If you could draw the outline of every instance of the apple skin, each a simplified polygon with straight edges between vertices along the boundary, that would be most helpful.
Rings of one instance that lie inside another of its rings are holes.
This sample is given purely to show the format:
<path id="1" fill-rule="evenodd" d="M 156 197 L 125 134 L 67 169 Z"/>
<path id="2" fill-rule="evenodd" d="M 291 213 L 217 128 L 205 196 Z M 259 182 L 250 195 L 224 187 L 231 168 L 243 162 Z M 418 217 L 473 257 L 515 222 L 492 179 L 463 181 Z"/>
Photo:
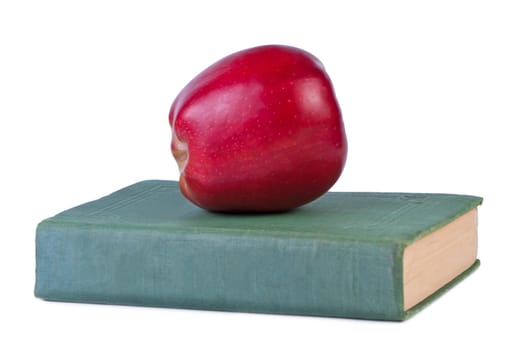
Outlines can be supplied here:
<path id="1" fill-rule="evenodd" d="M 279 212 L 298 207 L 314 200 L 327 192 L 340 176 L 346 160 L 347 142 L 340 109 L 329 77 L 320 61 L 310 53 L 294 47 L 277 45 L 268 45 L 248 49 L 230 55 L 216 62 L 198 75 L 184 87 L 172 104 L 169 115 L 169 121 L 172 128 L 172 152 L 178 163 L 180 171 L 180 188 L 185 197 L 198 206 L 211 211 L 228 212 Z"/>

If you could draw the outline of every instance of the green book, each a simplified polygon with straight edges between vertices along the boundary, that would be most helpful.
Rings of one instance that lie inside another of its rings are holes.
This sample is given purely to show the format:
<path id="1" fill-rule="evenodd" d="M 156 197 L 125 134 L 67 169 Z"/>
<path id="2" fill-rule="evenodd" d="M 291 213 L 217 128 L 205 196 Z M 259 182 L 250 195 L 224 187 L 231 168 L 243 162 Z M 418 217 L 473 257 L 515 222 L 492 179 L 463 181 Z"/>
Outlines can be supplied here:
<path id="1" fill-rule="evenodd" d="M 36 274 L 35 295 L 46 300 L 216 310 L 392 320 L 404 320 L 461 280 L 480 265 L 477 259 L 477 207 L 482 201 L 480 197 L 446 194 L 378 193 L 328 193 L 314 202 L 289 212 L 268 214 L 225 214 L 208 212 L 189 203 L 180 193 L 178 183 L 173 181 L 149 180 L 134 184 L 97 200 L 70 209 L 39 223 L 36 235 Z"/>

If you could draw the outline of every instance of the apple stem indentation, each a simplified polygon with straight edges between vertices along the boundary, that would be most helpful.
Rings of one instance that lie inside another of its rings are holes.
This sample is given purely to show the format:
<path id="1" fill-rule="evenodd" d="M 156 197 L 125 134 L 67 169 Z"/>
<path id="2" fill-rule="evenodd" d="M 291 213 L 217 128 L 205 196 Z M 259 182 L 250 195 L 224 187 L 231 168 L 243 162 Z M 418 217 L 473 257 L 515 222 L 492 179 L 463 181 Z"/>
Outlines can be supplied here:
<path id="1" fill-rule="evenodd" d="M 177 137 L 175 133 L 173 133 L 172 142 L 172 153 L 177 163 L 179 168 L 180 174 L 182 174 L 188 161 L 188 147 L 187 143 L 182 141 Z"/>

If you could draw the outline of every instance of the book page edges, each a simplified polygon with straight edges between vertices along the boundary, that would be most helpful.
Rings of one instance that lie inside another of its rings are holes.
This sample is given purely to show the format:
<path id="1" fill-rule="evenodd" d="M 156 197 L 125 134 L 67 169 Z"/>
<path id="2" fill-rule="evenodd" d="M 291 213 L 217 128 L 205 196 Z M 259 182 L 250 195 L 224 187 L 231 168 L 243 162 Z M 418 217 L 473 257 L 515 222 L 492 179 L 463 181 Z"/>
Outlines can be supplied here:
<path id="1" fill-rule="evenodd" d="M 477 260 L 466 270 L 458 276 L 435 292 L 416 305 L 409 309 L 404 312 L 404 316 L 400 321 L 406 320 L 412 317 L 430 304 L 437 299 L 443 295 L 455 286 L 461 282 L 479 268 L 480 264 L 481 264 L 479 259 L 475 259 Z"/>
<path id="2" fill-rule="evenodd" d="M 453 221 L 407 246 L 403 254 L 403 282 L 404 310 L 409 310 L 468 269 L 476 261 L 477 253 L 477 209 L 474 208 Z"/>

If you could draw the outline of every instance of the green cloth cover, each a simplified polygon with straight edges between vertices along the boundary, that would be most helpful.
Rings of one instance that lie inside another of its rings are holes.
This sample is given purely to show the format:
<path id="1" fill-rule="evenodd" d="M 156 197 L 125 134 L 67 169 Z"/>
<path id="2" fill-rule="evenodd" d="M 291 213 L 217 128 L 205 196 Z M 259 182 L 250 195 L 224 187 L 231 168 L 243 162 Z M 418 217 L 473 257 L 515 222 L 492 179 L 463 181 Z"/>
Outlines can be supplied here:
<path id="1" fill-rule="evenodd" d="M 423 302 L 408 311 L 403 311 L 402 278 L 402 255 L 405 247 L 420 237 L 444 225 L 479 205 L 483 199 L 473 196 L 442 194 L 378 193 L 328 193 L 314 202 L 293 211 L 271 214 L 224 214 L 208 212 L 192 205 L 180 194 L 178 183 L 173 181 L 149 180 L 134 184 L 102 198 L 65 211 L 39 223 L 36 236 L 36 276 L 35 295 L 46 300 L 188 308 L 217 310 L 326 316 L 389 320 L 403 320 L 414 313 L 479 265 L 479 260 L 463 274 Z"/>

